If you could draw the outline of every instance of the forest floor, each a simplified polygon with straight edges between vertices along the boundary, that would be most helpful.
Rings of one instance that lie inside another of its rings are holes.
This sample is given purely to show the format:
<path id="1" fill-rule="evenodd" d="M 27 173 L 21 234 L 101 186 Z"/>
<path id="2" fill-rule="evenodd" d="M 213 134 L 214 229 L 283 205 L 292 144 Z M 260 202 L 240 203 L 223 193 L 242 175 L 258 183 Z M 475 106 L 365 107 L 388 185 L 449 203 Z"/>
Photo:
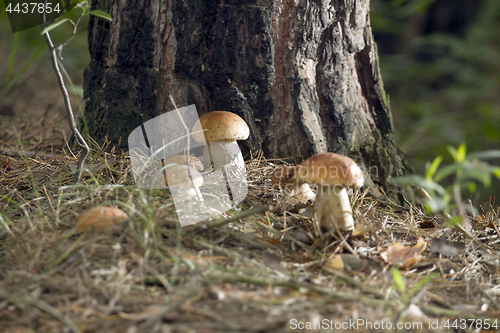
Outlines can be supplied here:
<path id="1" fill-rule="evenodd" d="M 145 191 L 134 184 L 128 156 L 95 144 L 79 186 L 70 184 L 79 155 L 64 144 L 69 132 L 58 88 L 53 79 L 35 80 L 53 75 L 49 68 L 38 71 L 0 107 L 0 284 L 0 332 L 290 332 L 299 330 L 353 332 L 446 332 L 500 331 L 500 208 L 481 207 L 479 216 L 470 217 L 474 239 L 469 239 L 454 227 L 443 224 L 440 216 L 429 216 L 418 206 L 371 198 L 366 190 L 353 192 L 350 197 L 356 217 L 356 230 L 352 235 L 316 234 L 312 220 L 312 205 L 303 204 L 271 186 L 270 176 L 278 167 L 288 164 L 286 160 L 266 160 L 259 152 L 247 160 L 249 194 L 241 205 L 210 221 L 180 228 L 171 195 L 167 190 Z M 128 214 L 128 220 L 103 231 L 88 231 L 76 229 L 76 219 L 84 210 L 101 205 L 120 207 Z"/>

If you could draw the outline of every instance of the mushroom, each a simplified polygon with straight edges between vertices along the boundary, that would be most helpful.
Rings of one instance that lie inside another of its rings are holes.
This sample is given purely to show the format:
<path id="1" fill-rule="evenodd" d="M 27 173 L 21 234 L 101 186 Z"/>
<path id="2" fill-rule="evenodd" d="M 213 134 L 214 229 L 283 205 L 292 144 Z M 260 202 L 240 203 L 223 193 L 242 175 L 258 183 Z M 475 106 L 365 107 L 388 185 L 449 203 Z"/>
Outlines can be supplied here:
<path id="1" fill-rule="evenodd" d="M 351 207 L 346 188 L 351 187 L 358 188 L 364 185 L 363 173 L 357 164 L 351 158 L 333 153 L 323 153 L 311 157 L 302 164 L 305 167 L 298 169 L 295 176 L 300 182 L 313 183 L 318 185 L 318 189 L 314 208 L 316 219 L 322 229 L 329 230 L 336 226 L 339 231 L 352 231 L 354 228 L 354 221 Z"/>
<path id="2" fill-rule="evenodd" d="M 204 148 L 204 165 L 207 169 L 213 166 L 215 170 L 227 165 L 235 165 L 241 170 L 245 169 L 244 161 L 240 150 L 235 140 L 244 140 L 248 138 L 249 134 L 249 128 L 243 119 L 237 115 L 233 113 L 225 111 L 214 111 L 206 114 L 199 119 L 193 127 L 192 131 L 194 140 L 201 143 L 206 142 L 207 144 Z"/>
<path id="3" fill-rule="evenodd" d="M 174 165 L 187 165 L 187 157 L 188 155 L 173 155 L 162 161 L 162 165 L 165 167 L 165 166 Z M 189 157 L 190 166 L 194 168 L 199 171 L 203 170 L 203 164 L 200 159 L 194 156 L 189 155 Z"/>
<path id="4" fill-rule="evenodd" d="M 314 200 L 316 196 L 307 183 L 302 183 L 297 180 L 295 176 L 298 171 L 302 166 L 286 166 L 278 169 L 273 173 L 272 178 L 272 182 L 273 186 L 278 185 L 283 186 L 285 194 L 292 196 L 298 199 L 303 202 Z"/>
<path id="5" fill-rule="evenodd" d="M 186 165 L 173 165 L 175 166 L 169 167 L 165 170 L 165 180 L 166 184 L 170 189 L 174 193 L 179 194 L 187 198 L 197 198 L 201 201 L 203 201 L 202 195 L 199 189 L 203 184 L 203 179 L 200 173 L 195 169 Z"/>
<path id="6" fill-rule="evenodd" d="M 116 207 L 101 206 L 93 207 L 84 212 L 77 218 L 76 225 L 76 229 L 80 231 L 89 230 L 95 232 L 103 231 L 112 227 L 128 219 L 128 215 L 122 210 Z"/>

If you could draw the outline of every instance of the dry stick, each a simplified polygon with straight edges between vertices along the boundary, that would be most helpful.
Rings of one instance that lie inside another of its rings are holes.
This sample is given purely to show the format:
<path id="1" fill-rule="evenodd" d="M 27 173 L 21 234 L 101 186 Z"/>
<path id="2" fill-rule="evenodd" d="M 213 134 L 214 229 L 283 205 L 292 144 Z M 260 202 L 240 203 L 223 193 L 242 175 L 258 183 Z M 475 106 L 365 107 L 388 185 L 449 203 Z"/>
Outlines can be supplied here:
<path id="1" fill-rule="evenodd" d="M 83 165 L 90 151 L 89 147 L 80 132 L 78 131 L 69 96 L 62 74 L 60 70 L 57 58 L 56 49 L 53 44 L 52 40 L 48 31 L 43 34 L 49 47 L 53 67 L 57 77 L 59 85 L 63 95 L 66 109 L 68 116 L 71 129 L 73 133 L 77 139 L 78 144 L 82 147 L 83 152 L 80 156 L 75 173 L 73 181 L 74 185 L 78 183 L 81 177 L 83 170 Z M 47 13 L 43 12 L 42 17 L 42 25 L 44 29 L 46 26 L 46 14 Z M 45 5 L 47 4 L 47 0 L 44 1 Z"/>
<path id="2" fill-rule="evenodd" d="M 222 226 L 229 223 L 238 221 L 240 219 L 254 215 L 262 213 L 271 209 L 272 205 L 264 205 L 266 206 L 257 207 L 242 213 L 230 218 L 211 222 L 206 224 L 207 228 L 221 227 Z"/>
<path id="3" fill-rule="evenodd" d="M 371 294 L 380 299 L 384 299 L 385 295 L 370 287 L 364 285 L 361 281 L 357 280 L 354 279 L 340 272 L 330 269 L 326 267 L 322 267 L 323 271 L 331 275 L 333 275 L 341 279 L 355 287 L 356 287 L 365 292 Z"/>
<path id="4" fill-rule="evenodd" d="M 228 249 L 212 244 L 210 244 L 201 240 L 193 239 L 191 239 L 191 241 L 198 245 L 202 246 L 210 250 L 221 253 L 222 254 L 232 258 L 247 262 L 247 263 L 251 263 L 261 268 L 268 269 L 269 269 L 269 267 L 262 263 L 258 261 L 255 261 L 245 256 L 240 254 L 235 251 Z"/>
<path id="5" fill-rule="evenodd" d="M 12 303 L 17 305 L 22 304 L 26 304 L 32 306 L 49 314 L 59 320 L 75 333 L 81 333 L 80 329 L 66 316 L 55 308 L 45 302 L 28 297 L 17 297 L 5 291 L 0 289 L 0 297 L 7 300 Z"/>

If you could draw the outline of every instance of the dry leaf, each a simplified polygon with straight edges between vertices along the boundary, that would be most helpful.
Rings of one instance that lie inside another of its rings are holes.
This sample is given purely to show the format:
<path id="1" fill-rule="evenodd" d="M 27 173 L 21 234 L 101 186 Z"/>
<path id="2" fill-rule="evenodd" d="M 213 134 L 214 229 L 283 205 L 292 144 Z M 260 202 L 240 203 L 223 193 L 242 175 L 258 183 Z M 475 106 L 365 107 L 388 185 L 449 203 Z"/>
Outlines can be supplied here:
<path id="1" fill-rule="evenodd" d="M 431 220 L 424 220 L 418 223 L 418 227 L 423 229 L 430 228 L 435 228 L 436 226 L 436 224 Z"/>
<path id="2" fill-rule="evenodd" d="M 352 237 L 357 239 L 366 241 L 368 239 L 367 236 L 368 231 L 369 231 L 366 226 L 359 223 L 358 222 L 355 226 L 355 229 L 352 234 Z"/>
<path id="3" fill-rule="evenodd" d="M 115 207 L 110 207 L 100 206 L 98 207 L 94 207 L 87 210 L 78 217 L 76 223 L 76 229 L 80 231 L 89 230 L 93 232 L 100 231 L 111 228 L 115 225 L 120 223 L 128 219 L 128 217 L 126 213 L 120 209 Z"/>
<path id="4" fill-rule="evenodd" d="M 327 262 L 326 266 L 327 266 L 334 269 L 341 270 L 344 268 L 344 264 L 341 255 L 335 255 L 334 257 Z"/>
<path id="5" fill-rule="evenodd" d="M 426 245 L 424 239 L 420 237 L 416 245 L 412 247 L 406 247 L 402 246 L 399 242 L 393 245 L 388 247 L 386 251 L 380 254 L 385 261 L 390 264 L 397 265 L 402 268 L 406 268 L 410 267 L 414 265 L 422 260 L 421 252 L 425 251 Z"/>
<path id="6" fill-rule="evenodd" d="M 368 265 L 368 260 L 359 258 L 357 255 L 351 254 L 340 254 L 334 256 L 326 265 L 331 268 L 340 270 L 342 269 L 346 271 L 356 271 L 365 267 Z"/>

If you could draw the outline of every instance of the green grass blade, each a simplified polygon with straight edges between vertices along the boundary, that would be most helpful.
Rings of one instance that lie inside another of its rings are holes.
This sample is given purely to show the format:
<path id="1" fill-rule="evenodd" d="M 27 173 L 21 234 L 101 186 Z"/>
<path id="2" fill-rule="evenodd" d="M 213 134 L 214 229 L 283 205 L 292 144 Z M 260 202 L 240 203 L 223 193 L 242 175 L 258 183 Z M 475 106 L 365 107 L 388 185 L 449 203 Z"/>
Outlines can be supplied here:
<path id="1" fill-rule="evenodd" d="M 0 92 L 0 102 L 4 98 L 14 85 L 19 79 L 33 63 L 39 56 L 43 50 L 46 46 L 47 45 L 43 45 L 34 53 L 28 61 L 22 68 L 7 85 Z"/>
<path id="2" fill-rule="evenodd" d="M 10 78 L 13 68 L 16 50 L 17 50 L 17 46 L 19 37 L 19 33 L 14 33 L 14 38 L 12 47 L 9 60 L 9 64 L 7 69 L 7 73 L 4 81 L 4 85 L 7 85 L 8 81 L 9 83 Z"/>

